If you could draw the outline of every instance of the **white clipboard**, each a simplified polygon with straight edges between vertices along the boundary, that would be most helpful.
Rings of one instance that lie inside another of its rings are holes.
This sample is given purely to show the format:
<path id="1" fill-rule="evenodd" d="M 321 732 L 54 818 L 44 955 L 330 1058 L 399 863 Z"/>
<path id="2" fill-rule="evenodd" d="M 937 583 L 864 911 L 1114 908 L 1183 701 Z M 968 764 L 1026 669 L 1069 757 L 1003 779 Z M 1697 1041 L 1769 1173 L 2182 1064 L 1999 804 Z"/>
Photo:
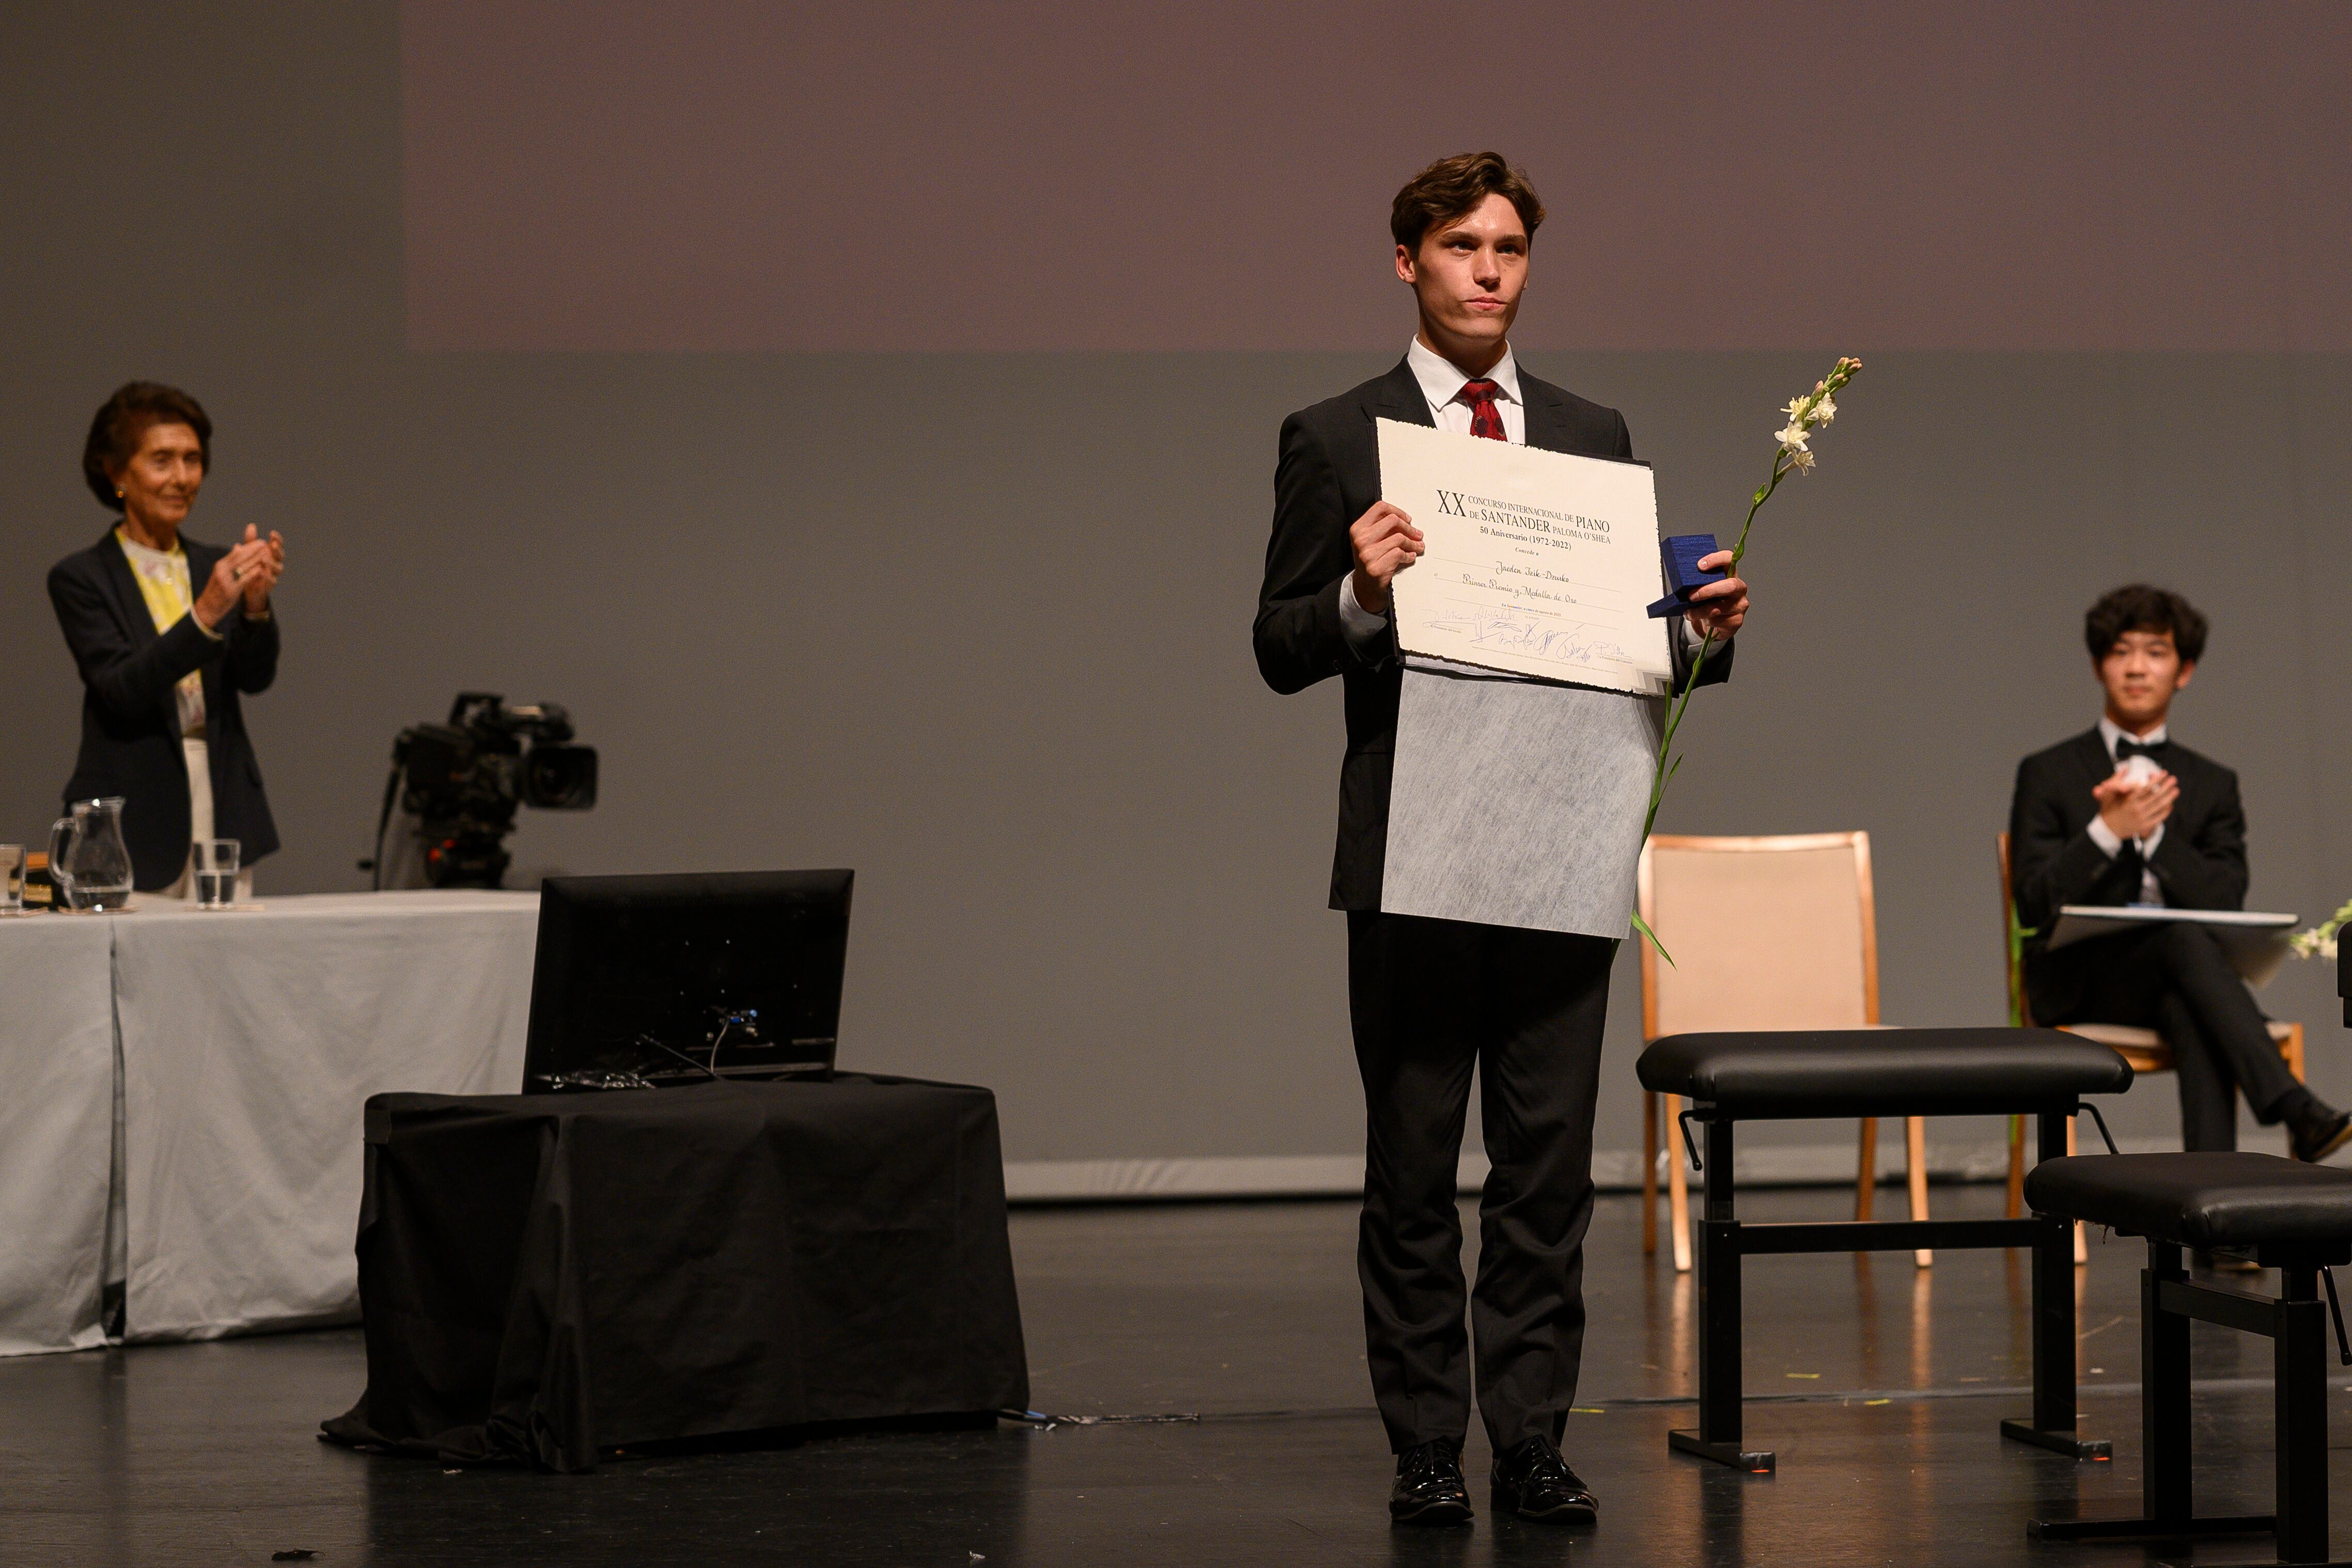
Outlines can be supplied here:
<path id="1" fill-rule="evenodd" d="M 2119 906 L 2070 904 L 2062 906 L 2046 947 L 2053 951 L 2088 940 L 2186 920 L 2212 929 L 2233 968 L 2252 987 L 2263 987 L 2274 977 L 2289 951 L 2288 937 L 2300 916 L 2284 913 L 2188 909 L 2141 905 Z"/>

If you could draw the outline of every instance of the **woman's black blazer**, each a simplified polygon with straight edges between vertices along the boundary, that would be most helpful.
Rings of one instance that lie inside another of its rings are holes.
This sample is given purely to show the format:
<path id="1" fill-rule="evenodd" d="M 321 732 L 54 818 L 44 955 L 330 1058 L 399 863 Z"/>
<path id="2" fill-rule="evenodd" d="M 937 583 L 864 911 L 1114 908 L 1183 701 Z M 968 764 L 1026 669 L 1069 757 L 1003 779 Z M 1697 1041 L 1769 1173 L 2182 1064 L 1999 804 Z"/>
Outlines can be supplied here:
<path id="1" fill-rule="evenodd" d="M 59 560 L 47 576 L 49 596 L 84 686 L 80 747 L 75 769 L 62 794 L 67 801 L 117 795 L 125 799 L 122 820 L 137 889 L 152 891 L 176 881 L 186 862 L 191 833 L 191 802 L 174 687 L 191 671 L 202 671 L 215 835 L 240 841 L 242 863 L 250 864 L 276 850 L 279 842 L 240 708 L 240 694 L 259 694 L 273 683 L 279 650 L 278 618 L 248 622 L 238 607 L 223 619 L 220 639 L 208 638 L 190 615 L 159 634 L 126 555 L 110 528 L 96 544 Z M 225 549 L 182 537 L 194 591 L 200 592 Z"/>

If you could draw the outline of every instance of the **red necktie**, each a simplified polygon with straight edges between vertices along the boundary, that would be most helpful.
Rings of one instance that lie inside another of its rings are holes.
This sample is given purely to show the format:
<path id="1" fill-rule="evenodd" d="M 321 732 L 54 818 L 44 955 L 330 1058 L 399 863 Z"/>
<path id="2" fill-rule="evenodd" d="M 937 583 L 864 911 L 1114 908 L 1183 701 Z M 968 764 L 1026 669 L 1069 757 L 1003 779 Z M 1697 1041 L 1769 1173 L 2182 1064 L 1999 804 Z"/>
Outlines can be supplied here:
<path id="1" fill-rule="evenodd" d="M 1466 381 L 1458 395 L 1470 407 L 1472 413 L 1471 433 L 1475 436 L 1500 441 L 1508 440 L 1496 399 L 1500 390 L 1496 382 L 1486 378 Z"/>

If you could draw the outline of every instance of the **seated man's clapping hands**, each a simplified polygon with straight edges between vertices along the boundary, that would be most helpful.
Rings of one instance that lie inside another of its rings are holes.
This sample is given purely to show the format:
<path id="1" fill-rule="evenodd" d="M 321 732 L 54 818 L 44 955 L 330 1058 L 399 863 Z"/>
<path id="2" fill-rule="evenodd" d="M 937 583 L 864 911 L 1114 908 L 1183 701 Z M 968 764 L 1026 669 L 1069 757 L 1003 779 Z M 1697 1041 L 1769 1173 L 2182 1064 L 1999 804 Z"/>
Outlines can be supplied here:
<path id="1" fill-rule="evenodd" d="M 2171 773 L 2152 767 L 2145 770 L 2123 768 L 2094 787 L 2093 794 L 2099 806 L 2099 818 L 2118 839 L 2141 841 L 2155 835 L 2170 816 L 2179 796 L 2179 781 Z"/>

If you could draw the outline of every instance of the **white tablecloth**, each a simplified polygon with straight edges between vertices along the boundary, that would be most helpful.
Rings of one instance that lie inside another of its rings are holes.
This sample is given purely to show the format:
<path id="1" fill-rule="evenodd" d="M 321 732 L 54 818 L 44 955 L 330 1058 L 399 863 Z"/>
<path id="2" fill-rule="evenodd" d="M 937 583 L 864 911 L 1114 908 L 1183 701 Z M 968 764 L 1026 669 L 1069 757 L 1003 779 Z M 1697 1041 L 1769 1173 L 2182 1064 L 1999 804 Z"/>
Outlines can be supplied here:
<path id="1" fill-rule="evenodd" d="M 103 1248 L 112 1071 L 119 1059 L 124 1105 L 121 1158 L 115 1171 L 125 1218 L 126 1335 L 134 1340 L 181 1339 L 351 1319 L 357 1306 L 352 1245 L 362 1182 L 362 1103 L 376 1092 L 510 1092 L 520 1088 L 537 916 L 536 895 L 474 891 L 268 898 L 250 911 L 210 915 L 150 900 L 130 915 L 0 922 L 0 984 L 55 959 L 78 977 L 71 995 L 43 999 L 34 1034 L 8 1030 L 6 1061 L 53 1063 L 46 1109 L 17 1113 L 13 1082 L 0 1121 L 0 1223 L 43 1204 L 41 1257 L 22 1261 L 0 1247 L 0 1350 L 66 1349 L 97 1341 L 99 1294 L 87 1256 Z M 87 1221 L 95 1185 L 99 1221 Z"/>
<path id="2" fill-rule="evenodd" d="M 100 1343 L 100 1292 L 111 1161 L 113 1044 L 110 921 L 40 915 L 0 918 L 0 1355 L 80 1348 Z"/>

